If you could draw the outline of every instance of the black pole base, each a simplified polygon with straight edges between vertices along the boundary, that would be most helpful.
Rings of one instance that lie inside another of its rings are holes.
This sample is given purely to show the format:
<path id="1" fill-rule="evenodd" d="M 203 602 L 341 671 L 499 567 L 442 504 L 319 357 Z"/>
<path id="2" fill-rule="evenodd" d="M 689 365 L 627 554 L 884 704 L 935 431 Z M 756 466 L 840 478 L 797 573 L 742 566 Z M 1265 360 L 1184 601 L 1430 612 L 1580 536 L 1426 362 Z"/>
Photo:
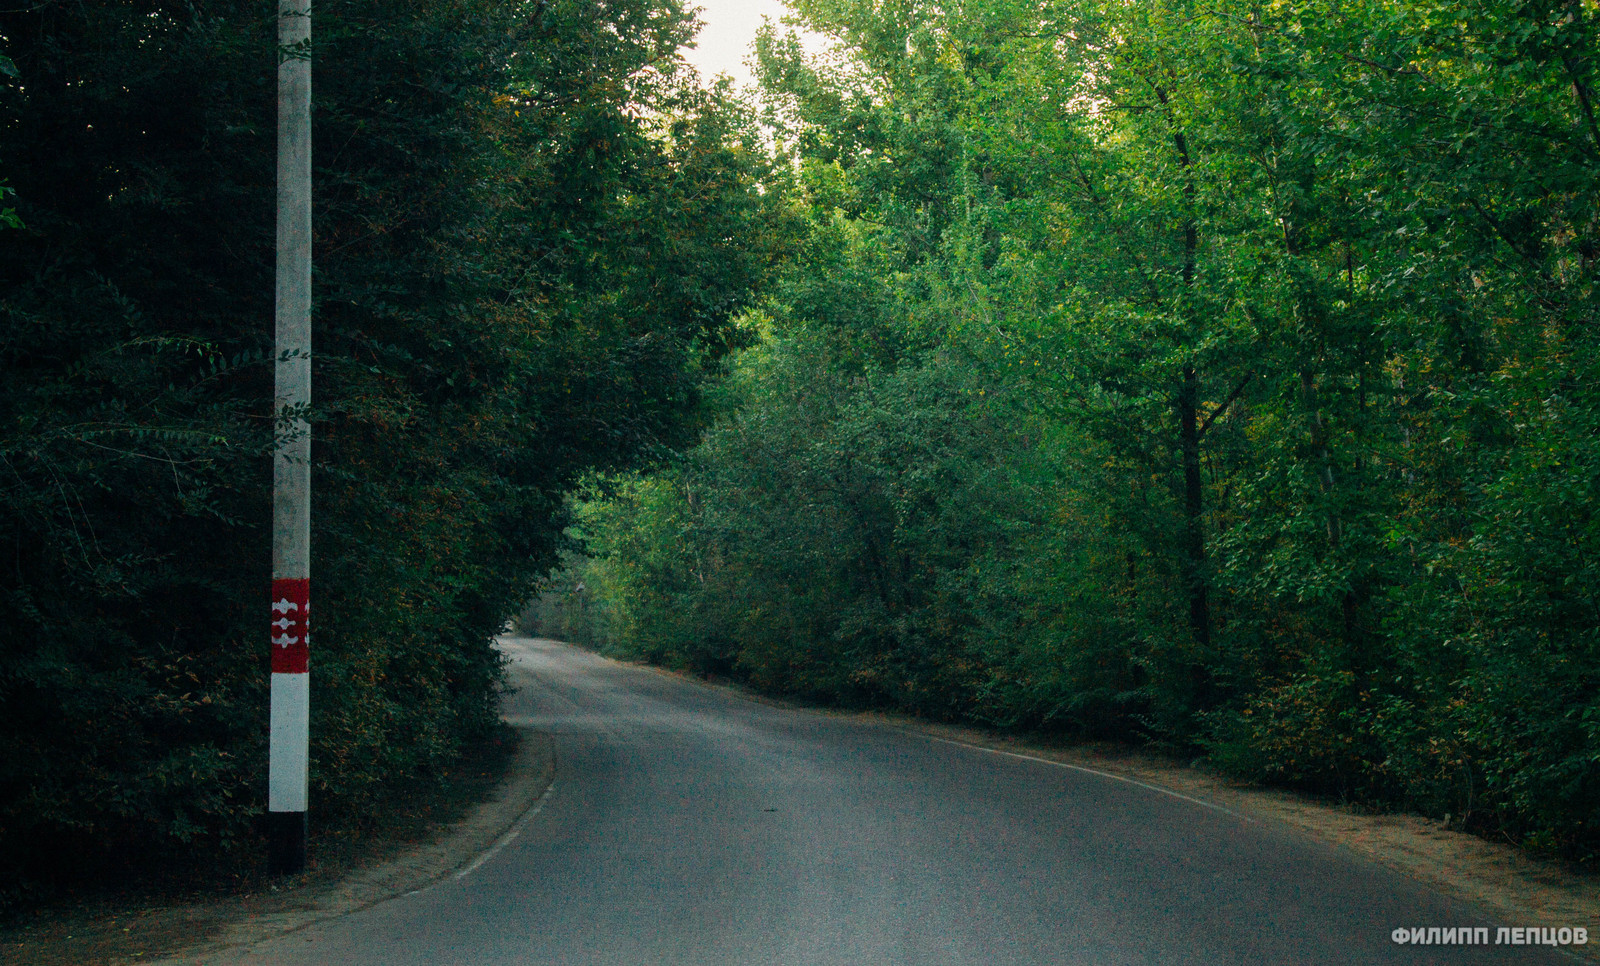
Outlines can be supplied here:
<path id="1" fill-rule="evenodd" d="M 269 873 L 273 875 L 291 875 L 301 873 L 306 866 L 307 844 L 307 812 L 267 812 L 268 862 Z"/>

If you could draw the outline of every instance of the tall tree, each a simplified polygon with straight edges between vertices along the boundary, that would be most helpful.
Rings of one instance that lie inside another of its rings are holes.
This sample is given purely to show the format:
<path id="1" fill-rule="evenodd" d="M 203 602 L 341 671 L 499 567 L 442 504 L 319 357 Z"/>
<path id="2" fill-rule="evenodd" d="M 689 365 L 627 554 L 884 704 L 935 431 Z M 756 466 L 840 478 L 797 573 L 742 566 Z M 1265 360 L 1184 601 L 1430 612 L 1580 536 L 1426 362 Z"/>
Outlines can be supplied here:
<path id="1" fill-rule="evenodd" d="M 739 336 L 730 319 L 751 299 L 782 240 L 782 195 L 742 107 L 699 86 L 677 55 L 694 22 L 674 0 L 519 4 L 466 0 L 390 5 L 341 0 L 318 8 L 315 96 L 316 568 L 320 581 L 312 791 L 323 815 L 351 822 L 394 781 L 436 774 L 494 715 L 500 663 L 491 642 L 560 544 L 560 494 L 580 471 L 652 459 L 693 436 L 699 385 Z M 16 187 L 21 226 L 0 231 L 0 362 L 12 390 L 0 405 L 0 536 L 18 616 L 0 632 L 0 729 L 12 750 L 0 765 L 0 899 L 67 856 L 128 855 L 181 840 L 221 845 L 249 837 L 263 788 L 266 646 L 259 632 L 266 576 L 270 377 L 272 36 L 268 11 L 210 0 L 202 4 L 30 3 L 0 14 L 10 71 L 0 78 L 0 168 Z"/>

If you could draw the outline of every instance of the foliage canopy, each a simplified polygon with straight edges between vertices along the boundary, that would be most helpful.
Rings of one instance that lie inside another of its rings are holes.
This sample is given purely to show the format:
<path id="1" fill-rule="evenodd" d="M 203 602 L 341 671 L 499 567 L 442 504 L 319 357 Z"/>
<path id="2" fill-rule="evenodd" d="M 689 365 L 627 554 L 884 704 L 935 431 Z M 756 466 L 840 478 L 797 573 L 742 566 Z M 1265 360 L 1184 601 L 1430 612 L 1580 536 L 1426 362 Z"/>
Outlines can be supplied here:
<path id="1" fill-rule="evenodd" d="M 500 667 L 490 642 L 556 555 L 562 493 L 582 470 L 636 466 L 694 437 L 701 381 L 743 337 L 731 319 L 750 301 L 783 244 L 784 206 L 749 113 L 724 92 L 703 89 L 677 56 L 695 25 L 678 0 L 504 2 L 500 0 L 332 1 L 317 5 L 314 58 L 315 257 L 313 574 L 317 599 L 312 797 L 322 826 L 355 821 L 386 785 L 436 773 L 494 718 Z M 227 0 L 181 3 L 24 3 L 0 14 L 0 171 L 6 177 L 0 235 L 0 547 L 11 606 L 0 653 L 0 902 L 53 866 L 93 866 L 95 857 L 252 842 L 264 784 L 271 423 L 274 28 L 269 9 Z"/>
<path id="2" fill-rule="evenodd" d="M 579 529 L 591 551 L 553 591 L 572 630 L 620 650 L 817 698 L 1096 736 L 1136 737 L 1208 756 L 1236 774 L 1439 815 L 1550 854 L 1591 860 L 1600 848 L 1600 370 L 1600 133 L 1594 107 L 1600 9 L 1590 0 L 1370 0 L 1190 3 L 1185 0 L 793 0 L 801 23 L 835 40 L 834 53 L 814 56 L 773 30 L 759 44 L 768 117 L 809 211 L 809 236 L 763 304 L 769 339 L 739 354 L 714 427 L 679 466 L 580 499 Z"/>

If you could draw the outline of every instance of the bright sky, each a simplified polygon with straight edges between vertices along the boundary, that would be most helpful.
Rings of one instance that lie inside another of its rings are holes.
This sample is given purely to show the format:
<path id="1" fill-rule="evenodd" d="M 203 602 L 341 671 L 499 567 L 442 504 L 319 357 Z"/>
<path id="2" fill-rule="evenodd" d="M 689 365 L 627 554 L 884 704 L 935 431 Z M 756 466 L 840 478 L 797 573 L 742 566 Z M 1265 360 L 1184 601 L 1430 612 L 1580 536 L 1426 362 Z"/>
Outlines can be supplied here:
<path id="1" fill-rule="evenodd" d="M 741 85 L 754 83 L 753 73 L 742 63 L 751 56 L 751 46 L 765 16 L 777 23 L 787 12 L 787 8 L 778 0 L 689 0 L 690 6 L 700 6 L 700 18 L 704 25 L 697 39 L 697 47 L 685 51 L 688 60 L 696 66 L 707 82 L 719 73 L 729 74 Z"/>

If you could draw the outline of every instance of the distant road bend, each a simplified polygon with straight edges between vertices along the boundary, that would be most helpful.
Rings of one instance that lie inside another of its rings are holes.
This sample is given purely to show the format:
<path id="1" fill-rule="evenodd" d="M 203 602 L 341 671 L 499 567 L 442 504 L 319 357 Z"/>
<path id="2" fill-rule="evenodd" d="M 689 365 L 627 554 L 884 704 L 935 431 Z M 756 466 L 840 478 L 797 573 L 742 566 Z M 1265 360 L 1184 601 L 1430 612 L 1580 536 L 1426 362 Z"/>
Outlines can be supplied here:
<path id="1" fill-rule="evenodd" d="M 1548 947 L 1395 945 L 1394 927 L 1490 925 L 1480 913 L 1384 868 L 1197 800 L 1101 775 L 817 713 L 772 708 L 718 689 L 617 663 L 547 640 L 508 639 L 523 687 L 507 701 L 507 716 L 555 735 L 557 778 L 537 817 L 466 876 L 259 945 L 206 958 L 207 963 L 405 966 L 590 966 L 851 966 L 959 964 L 1049 966 L 1440 963 L 1571 963 Z"/>

